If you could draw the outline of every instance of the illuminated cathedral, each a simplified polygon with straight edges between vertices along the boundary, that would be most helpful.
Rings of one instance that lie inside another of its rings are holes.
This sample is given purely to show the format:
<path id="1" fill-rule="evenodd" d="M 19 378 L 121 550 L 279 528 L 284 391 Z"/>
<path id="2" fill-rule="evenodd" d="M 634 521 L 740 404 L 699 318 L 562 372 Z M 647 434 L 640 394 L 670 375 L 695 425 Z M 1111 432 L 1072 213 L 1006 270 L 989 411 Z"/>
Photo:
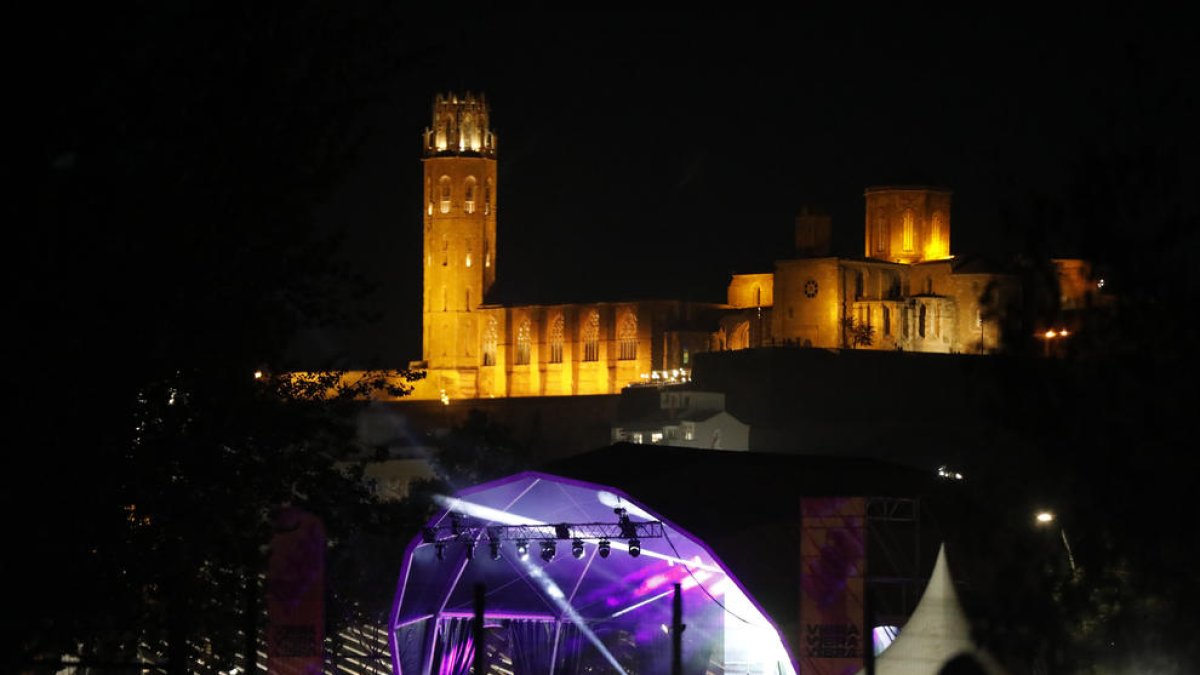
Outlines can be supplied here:
<path id="1" fill-rule="evenodd" d="M 429 399 L 612 394 L 629 385 L 686 380 L 696 353 L 775 346 L 950 353 L 990 354 L 1000 347 L 999 311 L 1020 295 L 1014 277 L 951 255 L 951 191 L 925 186 L 872 187 L 865 190 L 865 229 L 863 257 L 835 257 L 830 254 L 831 223 L 827 216 L 802 212 L 795 220 L 796 257 L 776 262 L 773 272 L 732 275 L 725 304 L 674 300 L 622 301 L 543 305 L 502 305 L 488 303 L 497 272 L 497 136 L 491 129 L 488 105 L 482 96 L 437 95 L 430 126 L 424 133 L 422 359 L 411 366 L 425 373 L 412 398 Z M 1084 261 L 1057 260 L 1064 303 L 1078 303 L 1094 286 Z"/>

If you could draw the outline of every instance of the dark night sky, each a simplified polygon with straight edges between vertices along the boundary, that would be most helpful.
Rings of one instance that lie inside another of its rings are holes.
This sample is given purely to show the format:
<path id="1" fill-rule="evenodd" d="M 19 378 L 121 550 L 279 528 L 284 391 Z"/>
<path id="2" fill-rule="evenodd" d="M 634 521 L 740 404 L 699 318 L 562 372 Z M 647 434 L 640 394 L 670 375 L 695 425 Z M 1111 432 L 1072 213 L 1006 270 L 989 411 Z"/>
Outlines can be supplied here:
<path id="1" fill-rule="evenodd" d="M 361 272 L 377 284 L 384 321 L 373 332 L 355 337 L 324 334 L 315 342 L 327 354 L 379 355 L 396 364 L 420 356 L 420 133 L 429 123 L 432 96 L 442 90 L 485 92 L 499 139 L 499 282 L 509 298 L 528 301 L 668 296 L 720 301 L 730 271 L 769 271 L 773 260 L 790 254 L 793 217 L 803 204 L 825 209 L 833 215 L 837 252 L 859 254 L 864 186 L 931 182 L 955 190 L 952 248 L 957 254 L 1013 248 L 1005 208 L 1016 210 L 1035 192 L 1060 194 L 1084 148 L 1125 143 L 1176 143 L 1195 108 L 1189 67 L 1196 32 L 1167 17 L 1065 13 L 1059 15 L 1039 14 L 822 14 L 713 20 L 703 24 L 630 17 L 455 29 L 420 31 L 422 38 L 401 37 L 407 59 L 388 104 L 363 111 L 373 130 L 357 165 L 322 211 L 324 221 L 348 228 L 350 255 Z"/>

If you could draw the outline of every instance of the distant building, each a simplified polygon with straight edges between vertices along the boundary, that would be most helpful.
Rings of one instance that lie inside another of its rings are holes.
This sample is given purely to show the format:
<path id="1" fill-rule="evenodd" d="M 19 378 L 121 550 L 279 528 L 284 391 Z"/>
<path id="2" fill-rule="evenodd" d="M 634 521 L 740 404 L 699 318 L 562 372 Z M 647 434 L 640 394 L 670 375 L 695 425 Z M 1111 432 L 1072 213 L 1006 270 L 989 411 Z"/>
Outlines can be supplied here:
<path id="1" fill-rule="evenodd" d="M 612 441 L 640 444 L 659 444 L 680 447 L 733 450 L 748 450 L 750 427 L 725 410 L 725 395 L 721 393 L 672 387 L 652 390 L 658 395 L 652 399 L 658 403 L 654 408 L 642 405 L 640 410 L 627 411 L 616 420 L 612 429 Z"/>
<path id="2" fill-rule="evenodd" d="M 412 395 L 418 399 L 613 394 L 627 385 L 650 381 L 654 372 L 689 371 L 694 353 L 777 345 L 948 353 L 988 354 L 1000 348 L 1002 314 L 1021 297 L 1018 279 L 978 260 L 951 255 L 951 191 L 924 186 L 871 187 L 865 191 L 866 214 L 863 258 L 831 257 L 829 217 L 803 211 L 795 223 L 796 258 L 778 261 L 771 272 L 733 275 L 724 304 L 677 300 L 623 301 L 546 305 L 499 305 L 488 301 L 497 273 L 498 186 L 496 168 L 497 138 L 490 128 L 489 109 L 483 97 L 450 95 L 435 97 L 431 127 L 424 132 L 423 267 L 423 357 L 411 366 L 427 373 Z M 1084 260 L 1060 260 L 1058 264 L 1064 306 L 1082 305 L 1098 286 Z"/>

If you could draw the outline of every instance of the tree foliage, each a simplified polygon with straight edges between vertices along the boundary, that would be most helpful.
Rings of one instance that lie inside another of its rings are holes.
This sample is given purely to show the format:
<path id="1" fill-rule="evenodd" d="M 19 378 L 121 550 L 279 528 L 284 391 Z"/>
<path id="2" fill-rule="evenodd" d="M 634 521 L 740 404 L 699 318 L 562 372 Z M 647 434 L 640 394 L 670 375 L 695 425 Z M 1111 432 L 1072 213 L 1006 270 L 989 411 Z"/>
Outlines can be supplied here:
<path id="1" fill-rule="evenodd" d="M 5 614 L 3 658 L 18 663 L 70 653 L 98 663 L 133 660 L 139 643 L 170 643 L 171 668 L 180 671 L 195 648 L 224 654 L 237 626 L 229 621 L 247 584 L 260 570 L 273 507 L 295 502 L 325 518 L 335 539 L 349 536 L 367 496 L 356 476 L 331 468 L 355 452 L 348 401 L 372 386 L 404 387 L 406 373 L 365 380 L 329 398 L 338 374 L 303 381 L 269 375 L 294 369 L 289 344 L 300 329 L 359 321 L 368 287 L 333 258 L 338 234 L 317 227 L 312 213 L 352 161 L 362 132 L 361 112 L 405 61 L 403 47 L 387 37 L 396 15 L 384 11 L 327 13 L 320 3 L 216 6 L 177 4 L 104 9 L 71 22 L 46 20 L 39 78 L 30 82 L 39 108 L 31 133 L 38 153 L 30 159 L 37 207 L 12 244 L 20 262 L 6 269 L 18 362 L 5 373 L 5 388 L 26 468 L 3 492 L 3 506 L 17 517 L 12 538 L 21 552 L 5 561 L 6 578 L 21 580 Z"/>

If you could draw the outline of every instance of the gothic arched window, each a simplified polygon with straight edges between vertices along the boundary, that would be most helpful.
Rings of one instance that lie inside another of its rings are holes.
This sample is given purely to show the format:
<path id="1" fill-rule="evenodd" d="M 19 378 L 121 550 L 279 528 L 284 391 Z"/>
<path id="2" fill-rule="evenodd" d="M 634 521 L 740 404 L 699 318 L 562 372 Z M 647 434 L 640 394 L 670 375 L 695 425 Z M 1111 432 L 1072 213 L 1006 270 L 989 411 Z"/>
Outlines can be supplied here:
<path id="1" fill-rule="evenodd" d="M 588 315 L 583 325 L 584 361 L 599 361 L 599 340 L 600 324 L 598 311 L 592 310 Z"/>
<path id="2" fill-rule="evenodd" d="M 911 251 L 914 249 L 915 229 L 914 215 L 911 209 L 904 211 L 903 218 L 903 247 L 904 251 Z"/>
<path id="3" fill-rule="evenodd" d="M 635 314 L 631 311 L 624 315 L 619 326 L 618 337 L 619 360 L 634 360 L 637 356 L 637 319 Z"/>
<path id="4" fill-rule="evenodd" d="M 549 363 L 561 363 L 563 359 L 564 327 L 564 319 L 562 313 L 555 315 L 551 322 L 549 331 L 550 353 Z"/>
<path id="5" fill-rule="evenodd" d="M 496 363 L 496 354 L 498 339 L 498 327 L 495 317 L 489 317 L 482 341 L 482 358 L 484 366 L 494 366 Z"/>
<path id="6" fill-rule="evenodd" d="M 515 365 L 526 365 L 530 363 L 531 341 L 531 325 L 529 319 L 525 317 L 519 325 L 516 338 L 516 346 Z"/>
<path id="7" fill-rule="evenodd" d="M 445 214 L 450 212 L 451 204 L 451 179 L 447 176 L 442 176 L 439 180 L 439 209 L 440 213 Z"/>
<path id="8" fill-rule="evenodd" d="M 473 176 L 466 179 L 464 189 L 464 211 L 468 214 L 474 214 L 476 206 L 476 180 Z"/>

